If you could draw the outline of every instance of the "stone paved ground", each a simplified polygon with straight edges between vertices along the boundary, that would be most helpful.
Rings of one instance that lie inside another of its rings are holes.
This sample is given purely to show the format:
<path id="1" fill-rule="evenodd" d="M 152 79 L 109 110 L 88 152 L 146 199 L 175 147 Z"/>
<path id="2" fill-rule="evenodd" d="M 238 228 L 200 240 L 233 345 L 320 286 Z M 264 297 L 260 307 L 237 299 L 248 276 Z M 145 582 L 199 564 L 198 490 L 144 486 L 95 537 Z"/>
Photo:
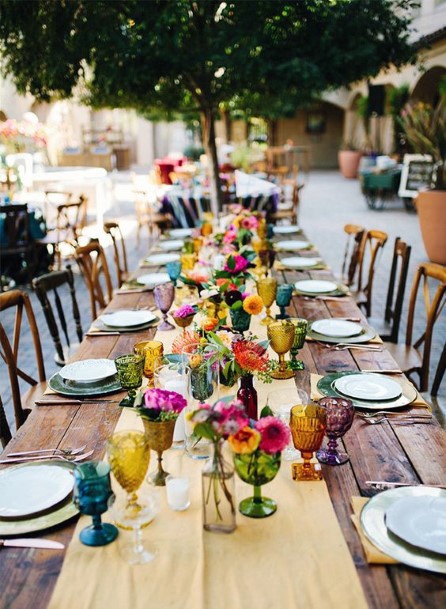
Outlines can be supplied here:
<path id="1" fill-rule="evenodd" d="M 388 281 L 394 240 L 398 235 L 412 245 L 412 254 L 405 300 L 405 309 L 401 325 L 400 340 L 404 340 L 409 292 L 414 271 L 419 263 L 426 259 L 416 214 L 407 212 L 399 201 L 389 203 L 383 211 L 368 210 L 357 180 L 345 180 L 337 171 L 313 171 L 306 179 L 306 184 L 302 190 L 299 223 L 335 272 L 341 270 L 345 241 L 343 226 L 347 223 L 357 223 L 369 228 L 384 230 L 388 233 L 389 239 L 378 265 L 374 288 L 373 316 L 382 316 Z M 105 214 L 105 219 L 118 219 L 125 235 L 130 269 L 135 268 L 139 259 L 146 255 L 149 245 L 147 233 L 142 232 L 140 246 L 136 245 L 136 223 L 133 211 L 134 206 L 130 176 L 126 173 L 111 174 L 114 186 L 114 202 Z M 30 293 L 38 321 L 44 353 L 47 378 L 59 369 L 53 359 L 53 344 L 39 305 L 34 294 Z M 430 382 L 431 387 L 437 363 L 446 337 L 446 314 L 444 310 L 436 325 L 432 355 Z M 80 306 L 83 331 L 87 330 L 91 321 L 87 291 L 75 265 L 73 264 L 77 294 Z M 0 360 L 0 387 L 8 418 L 14 430 L 12 408 L 6 366 Z M 22 337 L 23 343 L 21 366 L 30 373 L 35 369 L 34 357 L 29 333 Z M 444 424 L 446 416 L 446 377 L 441 386 L 437 402 L 439 407 L 438 414 Z M 416 328 L 422 328 L 425 321 L 419 306 L 416 318 Z M 11 316 L 6 312 L 2 314 L 2 323 L 9 328 L 13 325 Z M 107 252 L 113 269 L 111 251 L 108 247 Z M 95 236 L 95 228 L 89 228 L 91 236 Z"/>

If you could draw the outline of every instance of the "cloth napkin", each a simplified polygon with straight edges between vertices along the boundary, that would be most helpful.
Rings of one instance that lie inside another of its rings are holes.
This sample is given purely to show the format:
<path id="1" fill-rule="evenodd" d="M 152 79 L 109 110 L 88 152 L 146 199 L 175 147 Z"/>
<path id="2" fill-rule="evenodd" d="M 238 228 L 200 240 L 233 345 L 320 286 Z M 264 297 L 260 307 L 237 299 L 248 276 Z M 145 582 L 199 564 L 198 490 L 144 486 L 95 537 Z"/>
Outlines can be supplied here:
<path id="1" fill-rule="evenodd" d="M 368 498 L 357 496 L 353 496 L 351 499 L 351 505 L 353 510 L 353 514 L 351 514 L 351 518 L 357 531 L 359 537 L 363 548 L 366 559 L 369 564 L 398 564 L 398 561 L 397 561 L 381 551 L 365 536 L 360 523 L 360 512 L 368 501 Z"/>

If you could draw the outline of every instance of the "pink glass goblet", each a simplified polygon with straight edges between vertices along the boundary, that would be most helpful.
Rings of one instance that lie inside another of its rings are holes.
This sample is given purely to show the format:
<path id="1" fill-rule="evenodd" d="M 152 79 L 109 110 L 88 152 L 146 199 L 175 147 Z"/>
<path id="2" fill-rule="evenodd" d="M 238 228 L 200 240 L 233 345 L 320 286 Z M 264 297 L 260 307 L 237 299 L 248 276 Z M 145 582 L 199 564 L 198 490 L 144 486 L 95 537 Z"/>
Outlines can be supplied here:
<path id="1" fill-rule="evenodd" d="M 160 331 L 166 331 L 175 329 L 174 325 L 167 321 L 167 315 L 174 301 L 175 289 L 173 283 L 165 283 L 157 286 L 154 289 L 154 297 L 156 305 L 163 314 L 163 321 L 159 324 L 158 329 Z"/>
<path id="2" fill-rule="evenodd" d="M 323 448 L 317 451 L 316 455 L 320 463 L 331 465 L 339 465 L 345 463 L 349 460 L 348 454 L 337 449 L 337 440 L 343 436 L 352 426 L 354 415 L 354 407 L 351 401 L 347 399 L 341 398 L 326 397 L 319 401 L 319 405 L 327 410 L 326 429 L 326 435 L 329 439 L 327 448 Z"/>

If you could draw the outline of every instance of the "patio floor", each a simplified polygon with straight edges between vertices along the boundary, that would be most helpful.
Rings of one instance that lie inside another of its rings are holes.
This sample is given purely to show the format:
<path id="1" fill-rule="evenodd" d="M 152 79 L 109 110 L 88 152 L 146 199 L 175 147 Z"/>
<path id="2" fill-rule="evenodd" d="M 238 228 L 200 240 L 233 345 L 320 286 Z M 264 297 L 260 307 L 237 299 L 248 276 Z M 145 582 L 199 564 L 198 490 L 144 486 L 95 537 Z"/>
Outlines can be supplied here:
<path id="1" fill-rule="evenodd" d="M 404 340 L 410 288 L 415 269 L 419 263 L 427 260 L 422 241 L 416 214 L 406 210 L 399 200 L 387 204 L 382 211 L 369 210 L 357 180 L 346 180 L 336 171 L 312 171 L 307 178 L 301 196 L 299 223 L 335 273 L 339 273 L 342 265 L 345 242 L 343 227 L 346 223 L 354 223 L 388 232 L 389 238 L 379 262 L 374 285 L 373 316 L 383 316 L 385 300 L 395 237 L 399 236 L 412 246 L 412 252 L 405 298 L 405 304 L 400 330 L 400 341 Z M 139 260 L 146 255 L 149 247 L 148 234 L 142 229 L 139 247 L 136 240 L 136 222 L 134 212 L 133 184 L 129 172 L 117 172 L 110 174 L 113 185 L 113 198 L 104 219 L 117 219 L 125 236 L 130 269 L 135 268 Z M 39 303 L 31 290 L 30 293 L 41 334 L 47 378 L 59 369 L 53 358 L 54 353 L 53 344 Z M 435 327 L 431 361 L 429 385 L 431 387 L 446 334 L 446 314 L 444 309 Z M 83 330 L 87 331 L 91 321 L 88 293 L 77 268 L 73 263 L 73 268 Z M 0 384 L 2 397 L 11 429 L 14 430 L 12 406 L 6 365 L 0 360 Z M 25 348 L 21 365 L 31 375 L 36 369 L 30 334 L 22 337 Z M 442 383 L 438 397 L 433 404 L 442 425 L 446 427 L 446 377 Z M 415 335 L 421 334 L 425 322 L 421 305 L 417 312 L 415 322 Z M 12 327 L 12 317 L 5 311 L 2 315 L 2 322 L 7 329 Z M 114 272 L 111 248 L 107 248 L 111 268 Z M 94 236 L 95 229 L 90 226 L 90 235 Z"/>

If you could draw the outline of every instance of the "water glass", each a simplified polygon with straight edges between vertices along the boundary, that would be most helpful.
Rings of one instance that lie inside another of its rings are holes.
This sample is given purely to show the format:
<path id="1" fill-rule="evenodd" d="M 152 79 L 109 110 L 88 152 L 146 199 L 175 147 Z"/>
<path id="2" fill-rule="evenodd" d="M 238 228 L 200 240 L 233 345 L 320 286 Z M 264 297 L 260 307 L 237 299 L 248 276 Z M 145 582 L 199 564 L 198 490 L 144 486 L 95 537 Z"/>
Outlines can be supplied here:
<path id="1" fill-rule="evenodd" d="M 180 363 L 169 363 L 161 366 L 156 369 L 154 375 L 154 387 L 169 391 L 175 391 L 187 399 L 188 397 L 188 377 L 189 369 L 185 367 Z M 185 439 L 185 426 L 184 411 L 182 411 L 176 421 L 173 439 L 173 448 L 183 448 Z"/>
<path id="2" fill-rule="evenodd" d="M 189 491 L 190 484 L 188 478 L 170 475 L 166 479 L 167 501 L 170 508 L 175 511 L 184 511 L 190 506 Z"/>
<path id="3" fill-rule="evenodd" d="M 289 426 L 290 422 L 290 418 L 291 408 L 296 405 L 305 405 L 309 403 L 309 397 L 306 392 L 296 387 L 280 389 L 268 393 L 267 400 L 267 404 L 276 416 Z M 282 452 L 282 459 L 288 461 L 295 460 L 300 458 L 300 451 L 294 448 L 294 444 L 291 438 L 288 445 Z"/>
<path id="4" fill-rule="evenodd" d="M 171 261 L 166 264 L 166 270 L 168 274 L 170 279 L 173 283 L 174 287 L 176 287 L 176 283 L 181 273 L 182 268 L 181 261 Z"/>

